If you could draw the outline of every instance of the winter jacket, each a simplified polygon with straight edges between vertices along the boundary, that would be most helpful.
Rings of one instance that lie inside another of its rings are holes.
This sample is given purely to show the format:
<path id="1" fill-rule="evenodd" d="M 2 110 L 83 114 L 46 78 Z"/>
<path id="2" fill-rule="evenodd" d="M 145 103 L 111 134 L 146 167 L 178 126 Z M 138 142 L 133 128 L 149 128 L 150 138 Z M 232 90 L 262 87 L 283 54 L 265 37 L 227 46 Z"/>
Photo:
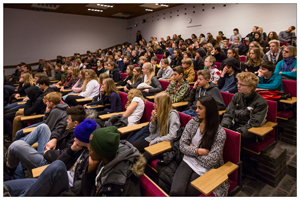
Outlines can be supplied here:
<path id="1" fill-rule="evenodd" d="M 24 116 L 28 116 L 34 114 L 32 113 L 40 114 L 44 113 L 46 108 L 46 106 L 43 102 L 44 95 L 42 90 L 37 86 L 33 86 L 26 89 L 25 90 L 26 95 L 30 98 L 26 102 L 24 108 Z"/>
<path id="2" fill-rule="evenodd" d="M 30 83 L 24 83 L 26 84 L 20 83 L 19 82 L 18 91 L 17 91 L 20 95 L 21 96 L 25 96 L 26 95 L 25 90 L 26 89 L 30 87 L 31 87 Z"/>
<path id="3" fill-rule="evenodd" d="M 119 146 L 116 157 L 110 162 L 106 165 L 102 162 L 99 164 L 98 169 L 91 172 L 86 171 L 82 179 L 82 191 L 84 196 L 141 196 L 140 185 L 140 176 L 144 173 L 144 169 L 146 162 L 145 158 L 140 154 L 138 150 L 133 147 L 128 141 L 121 140 Z"/>
<path id="4" fill-rule="evenodd" d="M 296 80 L 297 78 L 297 70 L 296 71 L 286 72 L 282 72 L 281 75 L 283 75 L 291 79 Z M 279 62 L 278 62 L 276 66 L 275 71 L 274 73 L 279 74 L 279 73 L 282 69 L 284 60 L 283 62 L 283 60 Z M 295 69 L 297 69 L 297 63 L 297 59 L 292 63 Z"/>
<path id="5" fill-rule="evenodd" d="M 184 68 L 184 77 L 183 75 L 184 79 L 185 79 L 189 82 L 193 82 L 195 79 L 195 72 L 194 67 L 192 64 L 190 67 L 186 68 Z M 172 81 L 174 81 L 173 75 L 170 79 L 170 83 Z"/>
<path id="6" fill-rule="evenodd" d="M 217 53 L 219 54 L 214 54 L 214 56 L 216 60 L 215 62 L 221 62 L 227 58 L 228 57 L 224 54 L 226 53 Z"/>
<path id="7" fill-rule="evenodd" d="M 182 66 L 182 62 L 181 62 L 183 58 L 182 57 L 178 57 L 176 60 L 176 58 L 172 59 L 171 64 L 170 62 L 170 67 L 173 68 L 177 66 Z"/>
<path id="8" fill-rule="evenodd" d="M 190 88 L 189 83 L 187 80 L 184 80 L 179 86 L 179 87 L 177 86 L 178 82 L 176 81 L 172 81 L 168 86 L 166 90 L 166 92 L 170 94 L 170 96 L 172 103 L 175 103 L 183 101 L 188 101 L 189 99 Z"/>
<path id="9" fill-rule="evenodd" d="M 160 83 L 156 77 L 154 75 L 151 79 L 151 81 L 150 86 L 153 87 L 149 89 L 148 97 L 149 96 L 155 95 L 155 94 L 160 92 L 162 91 L 162 87 Z M 144 80 L 144 75 L 143 78 L 142 80 Z"/>
<path id="10" fill-rule="evenodd" d="M 64 85 L 64 89 L 71 89 L 77 82 L 77 81 L 81 78 L 77 77 L 71 80 L 71 81 Z"/>
<path id="11" fill-rule="evenodd" d="M 63 82 L 68 75 L 67 71 L 61 71 L 61 77 L 60 81 Z"/>
<path id="12" fill-rule="evenodd" d="M 240 47 L 239 45 L 238 51 L 240 56 L 243 55 L 245 55 L 246 56 L 249 50 L 249 45 L 241 45 Z"/>
<path id="13" fill-rule="evenodd" d="M 281 75 L 273 73 L 271 77 L 267 82 L 268 83 L 264 83 L 264 78 L 263 76 L 259 77 L 258 75 L 259 81 L 259 85 L 258 83 L 257 88 L 267 89 L 272 90 L 276 90 L 284 92 L 283 89 L 282 84 L 283 86 L 282 79 Z"/>
<path id="14" fill-rule="evenodd" d="M 109 77 L 113 79 L 115 83 L 116 82 L 120 82 L 118 81 L 122 80 L 119 70 L 119 68 L 117 68 L 113 69 L 113 70 L 109 72 Z"/>
<path id="15" fill-rule="evenodd" d="M 223 150 L 226 139 L 226 133 L 224 129 L 219 125 L 218 130 L 215 136 L 214 141 L 208 154 L 208 155 L 204 156 L 200 155 L 201 156 L 195 156 L 196 148 L 199 148 L 199 146 L 190 146 L 190 144 L 198 129 L 200 124 L 200 120 L 197 118 L 192 118 L 187 124 L 182 134 L 180 141 L 180 151 L 186 156 L 191 157 L 195 157 L 197 160 L 199 165 L 205 168 L 209 171 L 209 170 L 214 169 L 221 167 L 224 163 L 223 156 Z M 227 196 L 228 192 L 229 185 L 228 181 L 226 181 L 214 190 L 213 191 L 213 192 L 217 197 L 222 196 Z"/>
<path id="16" fill-rule="evenodd" d="M 117 114 L 119 115 L 114 115 L 109 118 L 104 124 L 105 127 L 116 126 L 118 128 L 124 127 L 127 126 L 128 122 L 128 117 L 124 117 L 122 114 Z"/>
<path id="17" fill-rule="evenodd" d="M 283 60 L 283 51 L 280 49 L 279 48 L 275 58 L 275 62 L 272 63 L 276 64 L 280 61 Z M 271 51 L 269 51 L 263 56 L 263 60 L 268 61 L 272 61 L 271 56 L 272 58 L 271 53 Z"/>
<path id="18" fill-rule="evenodd" d="M 217 103 L 218 107 L 218 110 L 225 110 L 226 108 L 225 104 L 217 85 L 211 82 L 208 88 L 197 87 L 196 89 L 193 88 L 190 93 L 189 102 L 188 104 L 189 110 L 196 111 L 197 105 L 196 107 L 197 100 L 200 96 L 204 96 L 209 95 L 214 98 Z"/>
<path id="19" fill-rule="evenodd" d="M 196 71 L 204 69 L 204 61 L 201 59 L 196 59 L 198 60 L 194 60 L 193 64 L 194 66 L 194 70 L 196 70 Z"/>
<path id="20" fill-rule="evenodd" d="M 231 129 L 229 128 L 233 127 L 236 123 L 238 125 L 237 132 L 241 133 L 241 136 L 245 138 L 250 138 L 254 135 L 247 130 L 253 127 L 258 127 L 265 123 L 266 118 L 268 109 L 268 105 L 265 99 L 260 95 L 256 92 L 252 92 L 249 96 L 245 97 L 243 93 L 238 93 L 234 95 L 225 112 L 221 123 L 222 127 Z"/>

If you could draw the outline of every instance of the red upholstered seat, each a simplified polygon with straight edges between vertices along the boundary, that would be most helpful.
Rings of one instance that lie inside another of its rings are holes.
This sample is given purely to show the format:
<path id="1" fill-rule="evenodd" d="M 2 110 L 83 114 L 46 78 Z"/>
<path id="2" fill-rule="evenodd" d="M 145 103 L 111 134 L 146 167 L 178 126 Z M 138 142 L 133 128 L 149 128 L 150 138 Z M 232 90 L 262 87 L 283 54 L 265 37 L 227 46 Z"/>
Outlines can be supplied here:
<path id="1" fill-rule="evenodd" d="M 159 80 L 160 83 L 162 87 L 162 91 L 163 89 L 165 91 L 170 83 L 169 81 Z"/>
<path id="2" fill-rule="evenodd" d="M 221 94 L 224 102 L 227 108 L 227 106 L 228 106 L 230 102 L 229 101 L 229 93 L 220 91 Z"/>
<path id="3" fill-rule="evenodd" d="M 119 92 L 120 98 L 121 98 L 122 106 L 122 110 L 125 111 L 126 111 L 126 110 L 125 106 L 128 100 L 127 99 L 128 94 L 123 92 Z"/>
<path id="4" fill-rule="evenodd" d="M 151 197 L 166 197 L 167 195 L 152 181 L 147 176 L 143 175 L 142 175 L 140 179 L 140 183 L 141 187 L 142 196 Z"/>
<path id="5" fill-rule="evenodd" d="M 229 43 L 228 46 L 229 47 L 233 44 Z"/>
<path id="6" fill-rule="evenodd" d="M 240 56 L 240 62 L 245 62 L 246 60 L 246 56 Z"/>
<path id="7" fill-rule="evenodd" d="M 157 63 L 159 64 L 161 59 L 163 58 L 163 55 L 157 54 L 156 57 L 158 58 L 158 62 Z"/>
<path id="8" fill-rule="evenodd" d="M 215 66 L 216 65 L 218 70 L 220 70 L 221 64 L 223 63 L 219 62 L 215 62 Z"/>
<path id="9" fill-rule="evenodd" d="M 135 67 L 139 67 L 139 65 L 138 64 L 134 64 Z"/>
<path id="10" fill-rule="evenodd" d="M 151 113 L 154 108 L 153 103 L 148 101 L 145 101 L 145 109 L 143 115 L 141 119 L 141 123 L 148 122 L 150 122 L 151 114 Z"/>
<path id="11" fill-rule="evenodd" d="M 293 111 L 289 110 L 287 111 L 279 111 L 277 112 L 277 116 L 283 118 L 287 118 L 288 119 L 293 117 L 294 115 Z"/>
<path id="12" fill-rule="evenodd" d="M 290 93 L 292 97 L 297 97 L 297 81 L 291 80 L 282 79 L 283 87 L 283 89 L 286 94 Z"/>
<path id="13" fill-rule="evenodd" d="M 280 46 L 287 46 L 287 42 L 280 42 Z"/>
<path id="14" fill-rule="evenodd" d="M 121 75 L 122 80 L 125 80 L 123 79 L 129 75 L 126 73 L 120 73 Z"/>

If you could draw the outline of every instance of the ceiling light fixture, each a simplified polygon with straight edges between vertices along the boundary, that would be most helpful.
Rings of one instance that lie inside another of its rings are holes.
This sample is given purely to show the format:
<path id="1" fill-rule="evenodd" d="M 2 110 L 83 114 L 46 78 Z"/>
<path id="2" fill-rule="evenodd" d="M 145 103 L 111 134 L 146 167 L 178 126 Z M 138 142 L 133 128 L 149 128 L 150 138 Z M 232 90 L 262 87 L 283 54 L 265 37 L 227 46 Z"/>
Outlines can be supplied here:
<path id="1" fill-rule="evenodd" d="M 152 12 L 154 10 L 152 9 L 146 8 L 145 11 L 149 11 Z"/>
<path id="2" fill-rule="evenodd" d="M 165 7 L 169 7 L 168 4 L 157 3 L 154 5 L 157 5 Z"/>
<path id="3" fill-rule="evenodd" d="M 103 10 L 96 9 L 88 8 L 88 11 L 101 12 L 103 12 Z"/>
<path id="4" fill-rule="evenodd" d="M 100 6 L 109 8 L 113 8 L 113 5 L 107 4 L 97 4 L 97 6 Z"/>

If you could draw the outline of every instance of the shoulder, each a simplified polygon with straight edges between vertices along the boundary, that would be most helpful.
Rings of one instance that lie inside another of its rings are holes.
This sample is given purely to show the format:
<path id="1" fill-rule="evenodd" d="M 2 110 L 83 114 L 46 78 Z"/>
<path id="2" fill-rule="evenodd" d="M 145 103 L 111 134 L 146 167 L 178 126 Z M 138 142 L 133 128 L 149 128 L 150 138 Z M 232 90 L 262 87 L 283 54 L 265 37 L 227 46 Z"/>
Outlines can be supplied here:
<path id="1" fill-rule="evenodd" d="M 132 100 L 132 102 L 139 102 L 143 100 L 139 97 L 134 97 Z"/>
<path id="2" fill-rule="evenodd" d="M 173 109 L 174 110 L 171 110 L 169 114 L 169 118 L 178 118 L 179 120 L 179 115 L 177 110 Z"/>

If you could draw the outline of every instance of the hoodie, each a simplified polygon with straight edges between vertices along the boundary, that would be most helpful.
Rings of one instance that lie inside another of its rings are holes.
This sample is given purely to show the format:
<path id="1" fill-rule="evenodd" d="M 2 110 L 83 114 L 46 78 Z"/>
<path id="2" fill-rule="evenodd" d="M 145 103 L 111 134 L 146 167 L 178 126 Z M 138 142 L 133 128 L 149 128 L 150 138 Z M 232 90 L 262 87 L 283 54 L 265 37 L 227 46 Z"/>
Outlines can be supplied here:
<path id="1" fill-rule="evenodd" d="M 26 89 L 25 90 L 26 95 L 30 98 L 26 101 L 24 109 L 24 116 L 28 116 L 34 114 L 32 113 L 41 114 L 45 112 L 46 105 L 43 102 L 43 97 L 44 95 L 42 90 L 37 86 L 33 86 Z"/>
<path id="2" fill-rule="evenodd" d="M 141 155 L 137 149 L 131 144 L 127 141 L 121 139 L 119 146 L 116 157 L 112 161 L 105 165 L 101 162 L 96 171 L 88 172 L 87 168 L 82 180 L 82 192 L 84 196 L 141 196 L 140 185 L 140 176 L 143 175 L 146 162 L 145 158 Z"/>
<path id="3" fill-rule="evenodd" d="M 195 89 L 193 88 L 190 93 L 190 99 L 188 104 L 189 108 L 189 110 L 196 111 L 197 105 L 196 107 L 197 100 L 200 96 L 204 96 L 209 95 L 214 98 L 217 103 L 218 107 L 218 110 L 225 110 L 226 108 L 225 104 L 222 97 L 217 85 L 211 82 L 208 88 L 198 87 Z"/>

